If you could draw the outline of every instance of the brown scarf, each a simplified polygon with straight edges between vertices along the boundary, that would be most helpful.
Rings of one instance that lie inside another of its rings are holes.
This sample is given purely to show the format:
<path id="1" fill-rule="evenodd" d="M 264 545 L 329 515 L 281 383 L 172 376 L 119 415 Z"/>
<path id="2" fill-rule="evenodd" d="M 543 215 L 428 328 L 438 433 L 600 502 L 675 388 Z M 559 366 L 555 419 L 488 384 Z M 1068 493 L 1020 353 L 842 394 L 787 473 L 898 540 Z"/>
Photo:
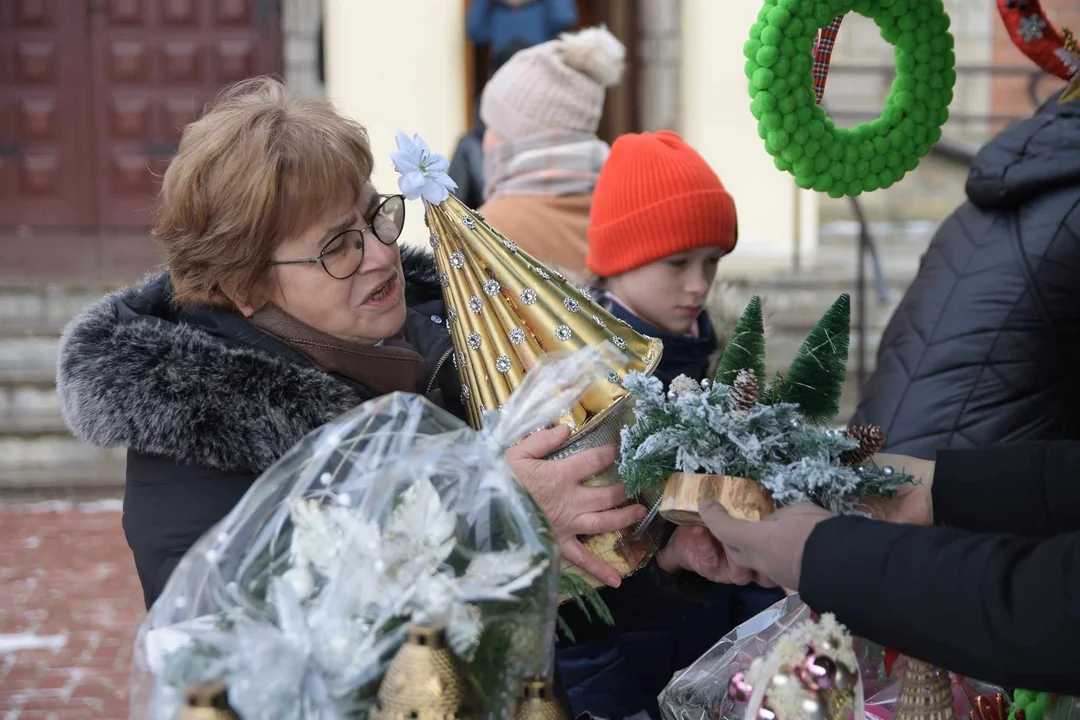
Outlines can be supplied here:
<path id="1" fill-rule="evenodd" d="M 305 356 L 320 370 L 336 373 L 361 384 L 382 395 L 398 391 L 424 394 L 428 373 L 426 360 L 408 344 L 402 334 L 386 340 L 380 345 L 370 345 L 346 341 L 319 331 L 297 320 L 276 306 L 268 306 L 247 319 L 250 324 L 277 338 Z"/>

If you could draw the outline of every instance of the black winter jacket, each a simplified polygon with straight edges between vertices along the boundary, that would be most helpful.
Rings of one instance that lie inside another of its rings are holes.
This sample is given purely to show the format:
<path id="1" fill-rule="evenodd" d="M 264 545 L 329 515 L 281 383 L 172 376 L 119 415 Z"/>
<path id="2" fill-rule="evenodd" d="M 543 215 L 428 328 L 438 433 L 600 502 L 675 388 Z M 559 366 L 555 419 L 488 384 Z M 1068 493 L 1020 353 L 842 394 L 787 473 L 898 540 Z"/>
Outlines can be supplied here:
<path id="1" fill-rule="evenodd" d="M 306 357 L 231 312 L 205 307 L 173 308 L 168 274 L 157 274 L 138 285 L 107 296 L 73 320 L 62 338 L 57 382 L 66 422 L 75 435 L 96 445 L 128 447 L 123 523 L 148 606 L 154 602 L 183 554 L 234 507 L 255 479 L 307 433 L 377 394 L 352 380 L 316 369 Z M 460 382 L 450 361 L 451 340 L 441 323 L 441 292 L 430 256 L 402 246 L 409 309 L 405 337 L 438 373 L 429 380 L 429 397 L 461 418 Z"/>
<path id="2" fill-rule="evenodd" d="M 831 612 L 854 633 L 955 672 L 999 685 L 1080 695 L 1080 488 L 1080 441 L 1022 443 L 975 449 L 944 451 L 938 454 L 932 491 L 935 522 L 949 527 L 925 527 L 881 522 L 850 516 L 833 518 L 816 525 L 805 546 L 799 590 L 806 603 L 817 612 Z"/>
<path id="3" fill-rule="evenodd" d="M 1000 442 L 1080 438 L 1080 256 L 1080 101 L 1059 106 L 1055 98 L 1033 117 L 1006 130 L 980 151 L 965 185 L 969 200 L 943 223 L 926 252 L 919 271 L 882 336 L 877 365 L 851 423 L 876 423 L 885 430 L 888 451 L 932 460 L 938 448 L 976 447 Z"/>

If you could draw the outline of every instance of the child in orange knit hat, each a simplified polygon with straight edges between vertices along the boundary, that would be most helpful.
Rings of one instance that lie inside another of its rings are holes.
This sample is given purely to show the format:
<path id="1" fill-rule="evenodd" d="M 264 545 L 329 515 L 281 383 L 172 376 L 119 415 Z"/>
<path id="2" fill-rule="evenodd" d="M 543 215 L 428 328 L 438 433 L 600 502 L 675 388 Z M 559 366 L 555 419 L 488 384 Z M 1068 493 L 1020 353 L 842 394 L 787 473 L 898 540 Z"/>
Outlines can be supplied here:
<path id="1" fill-rule="evenodd" d="M 716 317 L 716 329 L 705 306 L 720 259 L 736 246 L 737 222 L 734 201 L 705 160 L 673 131 L 624 135 L 616 140 L 594 188 L 585 265 L 598 277 L 605 307 L 640 332 L 664 341 L 664 355 L 654 375 L 667 385 L 681 373 L 699 381 L 708 376 L 710 361 L 737 317 Z M 561 644 L 556 656 L 573 705 L 610 717 L 661 717 L 655 699 L 675 671 L 686 667 L 735 626 L 783 597 L 780 591 L 724 585 L 708 581 L 701 575 L 723 577 L 723 554 L 701 528 L 684 527 L 674 531 L 645 574 L 658 572 L 672 593 L 627 606 L 629 593 L 601 591 L 616 620 L 614 628 L 579 632 L 571 610 L 562 611 L 579 636 L 577 645 Z"/>
<path id="2" fill-rule="evenodd" d="M 717 350 L 717 338 L 704 305 L 720 259 L 734 249 L 738 235 L 734 200 L 706 161 L 673 131 L 624 135 L 616 140 L 596 183 L 588 232 L 587 268 L 600 278 L 606 304 L 612 312 L 644 334 L 662 339 L 666 348 L 656 376 L 666 384 L 681 373 L 698 380 L 706 377 L 710 356 Z"/>

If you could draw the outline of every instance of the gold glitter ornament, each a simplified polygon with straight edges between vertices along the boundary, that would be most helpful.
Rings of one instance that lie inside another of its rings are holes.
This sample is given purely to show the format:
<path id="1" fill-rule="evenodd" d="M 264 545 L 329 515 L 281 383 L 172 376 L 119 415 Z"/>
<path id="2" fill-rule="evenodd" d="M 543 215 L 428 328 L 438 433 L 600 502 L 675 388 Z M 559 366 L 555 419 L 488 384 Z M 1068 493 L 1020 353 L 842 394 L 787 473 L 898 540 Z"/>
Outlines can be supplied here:
<path id="1" fill-rule="evenodd" d="M 568 720 L 567 716 L 555 697 L 551 681 L 542 679 L 524 679 L 518 682 L 514 720 Z"/>
<path id="2" fill-rule="evenodd" d="M 949 672 L 907 656 L 893 720 L 956 720 L 955 708 Z"/>
<path id="3" fill-rule="evenodd" d="M 409 628 L 407 642 L 399 649 L 382 680 L 375 704 L 370 714 L 371 720 L 479 720 L 484 717 L 484 713 L 472 690 L 462 665 L 447 646 L 445 629 L 417 625 Z"/>
<path id="4" fill-rule="evenodd" d="M 239 716 L 234 712 L 229 704 L 227 696 L 227 686 L 223 683 L 214 683 L 205 685 L 191 685 L 186 692 L 185 704 L 176 715 L 176 720 L 239 720 Z"/>
<path id="5" fill-rule="evenodd" d="M 547 267 L 490 226 L 484 219 L 451 194 L 436 204 L 424 199 L 425 219 L 446 305 L 447 325 L 451 334 L 468 422 L 474 429 L 482 426 L 484 413 L 500 409 L 527 374 L 546 355 L 608 345 L 616 347 L 611 366 L 557 422 L 571 428 L 571 437 L 548 459 L 562 459 L 590 448 L 619 442 L 621 429 L 633 421 L 631 399 L 622 383 L 630 371 L 652 374 L 662 357 L 662 341 L 642 335 L 597 303 L 587 291 L 575 286 L 554 269 Z M 634 527 L 582 539 L 585 547 L 625 577 L 639 570 L 658 551 L 664 524 L 653 523 L 639 533 Z M 584 481 L 587 486 L 603 486 L 622 482 L 614 465 Z M 598 579 L 563 560 L 563 570 L 578 575 L 594 588 L 603 585 Z M 659 504 L 661 494 L 636 499 L 650 507 Z"/>

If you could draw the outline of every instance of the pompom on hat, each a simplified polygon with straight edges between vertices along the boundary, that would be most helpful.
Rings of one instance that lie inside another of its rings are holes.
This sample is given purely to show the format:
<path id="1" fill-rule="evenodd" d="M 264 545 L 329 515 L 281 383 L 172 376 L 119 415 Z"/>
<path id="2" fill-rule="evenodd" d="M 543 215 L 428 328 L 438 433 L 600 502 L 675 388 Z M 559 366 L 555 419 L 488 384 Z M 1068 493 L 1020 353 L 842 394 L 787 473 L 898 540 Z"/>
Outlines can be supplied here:
<path id="1" fill-rule="evenodd" d="M 486 126 L 507 140 L 552 131 L 596 133 L 602 115 L 606 88 L 618 84 L 623 75 L 626 51 L 622 43 L 604 27 L 600 26 L 571 34 L 565 32 L 559 38 L 518 52 L 499 68 L 485 86 L 481 97 L 480 116 Z"/>
<path id="2" fill-rule="evenodd" d="M 702 247 L 720 247 L 728 254 L 737 243 L 737 216 L 733 199 L 709 164 L 676 133 L 669 131 L 623 135 L 617 139 L 600 174 L 594 191 L 588 235 L 589 247 L 586 264 L 590 271 L 602 277 L 611 277 L 675 254 Z"/>

